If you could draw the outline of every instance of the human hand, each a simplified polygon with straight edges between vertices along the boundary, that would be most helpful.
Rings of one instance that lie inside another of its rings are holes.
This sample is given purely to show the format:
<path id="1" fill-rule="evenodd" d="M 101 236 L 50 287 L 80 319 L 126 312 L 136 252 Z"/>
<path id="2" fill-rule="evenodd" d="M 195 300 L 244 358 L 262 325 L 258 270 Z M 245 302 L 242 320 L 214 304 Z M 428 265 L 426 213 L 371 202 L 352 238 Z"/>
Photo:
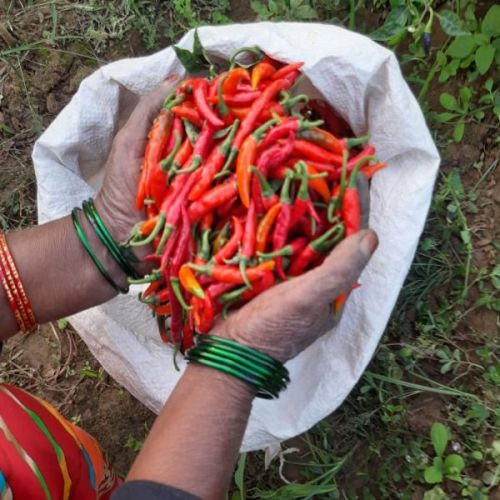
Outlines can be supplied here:
<path id="1" fill-rule="evenodd" d="M 267 354 L 280 361 L 285 362 L 297 355 L 334 326 L 337 319 L 334 315 L 333 303 L 340 294 L 351 290 L 378 245 L 377 235 L 371 230 L 362 230 L 339 244 L 320 266 L 300 276 L 271 288 L 257 297 L 240 309 L 232 313 L 227 320 L 220 320 L 210 334 L 232 339 Z M 358 182 L 358 190 L 360 194 L 363 228 L 367 228 L 369 200 L 367 180 L 362 174 Z"/>
<path id="2" fill-rule="evenodd" d="M 95 204 L 100 215 L 114 239 L 119 243 L 127 240 L 133 226 L 145 217 L 134 208 L 140 169 L 143 160 L 147 137 L 150 128 L 172 86 L 171 82 L 165 82 L 150 93 L 141 98 L 125 124 L 118 132 L 113 141 L 108 159 L 105 165 L 105 175 L 103 185 L 95 200 Z"/>

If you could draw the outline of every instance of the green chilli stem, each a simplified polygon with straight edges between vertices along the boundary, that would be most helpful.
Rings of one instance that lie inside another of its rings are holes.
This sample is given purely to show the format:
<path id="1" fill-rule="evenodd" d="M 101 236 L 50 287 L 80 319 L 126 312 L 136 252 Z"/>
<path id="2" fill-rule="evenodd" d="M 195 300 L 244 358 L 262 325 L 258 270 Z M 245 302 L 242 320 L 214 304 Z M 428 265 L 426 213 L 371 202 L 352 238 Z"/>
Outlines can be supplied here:
<path id="1" fill-rule="evenodd" d="M 135 240 L 129 241 L 128 245 L 132 247 L 144 246 L 152 243 L 163 227 L 165 222 L 165 214 L 160 212 L 157 223 L 149 235 L 144 239 L 135 241 Z"/>

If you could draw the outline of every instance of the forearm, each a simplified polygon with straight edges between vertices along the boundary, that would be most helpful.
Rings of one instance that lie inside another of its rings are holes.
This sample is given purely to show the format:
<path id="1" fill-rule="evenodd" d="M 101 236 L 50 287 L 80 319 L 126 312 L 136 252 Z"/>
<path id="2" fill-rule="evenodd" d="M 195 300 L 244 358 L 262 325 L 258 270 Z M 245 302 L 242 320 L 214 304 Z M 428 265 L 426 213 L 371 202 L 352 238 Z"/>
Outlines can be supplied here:
<path id="1" fill-rule="evenodd" d="M 250 412 L 254 391 L 249 385 L 230 376 L 197 364 L 190 364 L 156 420 L 148 437 L 126 480 L 149 480 L 170 485 L 205 499 L 219 499 L 223 497 L 230 481 Z"/>
<path id="2" fill-rule="evenodd" d="M 75 231 L 70 215 L 55 221 L 6 235 L 8 245 L 27 295 L 31 302 L 37 322 L 42 323 L 69 315 L 107 301 L 116 295 L 115 291 L 102 276 L 83 247 Z M 121 286 L 126 286 L 127 278 L 99 240 L 92 227 L 80 212 L 80 220 L 91 247 L 114 281 Z M 19 330 L 8 304 L 4 289 L 0 286 L 0 340 L 10 336 Z M 110 222 L 104 220 L 109 229 L 116 234 Z"/>

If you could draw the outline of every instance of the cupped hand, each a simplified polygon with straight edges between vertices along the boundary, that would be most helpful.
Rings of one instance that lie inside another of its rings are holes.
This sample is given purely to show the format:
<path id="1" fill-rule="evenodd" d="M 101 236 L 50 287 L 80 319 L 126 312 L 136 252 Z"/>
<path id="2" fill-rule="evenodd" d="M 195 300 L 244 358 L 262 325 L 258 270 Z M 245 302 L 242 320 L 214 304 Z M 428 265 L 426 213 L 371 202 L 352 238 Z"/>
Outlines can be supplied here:
<path id="1" fill-rule="evenodd" d="M 121 242 L 127 240 L 131 230 L 138 221 L 143 219 L 143 215 L 135 209 L 135 200 L 140 170 L 143 160 L 147 137 L 150 128 L 172 86 L 172 82 L 165 82 L 153 91 L 141 98 L 125 124 L 118 132 L 114 138 L 109 156 L 105 166 L 105 175 L 103 185 L 95 201 L 96 207 L 115 240 Z"/>
<path id="2" fill-rule="evenodd" d="M 269 289 L 229 316 L 227 320 L 219 320 L 211 334 L 229 338 L 258 350 L 284 362 L 296 356 L 322 335 L 331 329 L 339 319 L 334 310 L 334 301 L 341 293 L 350 291 L 370 259 L 378 244 L 377 236 L 373 231 L 367 230 L 369 210 L 369 192 L 368 183 L 364 175 L 359 175 L 357 182 L 361 208 L 361 226 L 363 230 L 341 242 L 324 261 L 322 265 L 313 269 L 301 276 L 287 281 Z"/>
<path id="3" fill-rule="evenodd" d="M 333 305 L 335 298 L 342 293 L 350 290 L 370 259 L 378 244 L 377 236 L 373 231 L 365 230 L 341 242 L 326 259 L 322 265 L 298 277 L 271 288 L 257 297 L 240 309 L 231 314 L 227 320 L 221 321 L 217 324 L 211 334 L 229 338 L 267 354 L 283 362 L 293 358 L 334 326 L 335 318 Z"/>

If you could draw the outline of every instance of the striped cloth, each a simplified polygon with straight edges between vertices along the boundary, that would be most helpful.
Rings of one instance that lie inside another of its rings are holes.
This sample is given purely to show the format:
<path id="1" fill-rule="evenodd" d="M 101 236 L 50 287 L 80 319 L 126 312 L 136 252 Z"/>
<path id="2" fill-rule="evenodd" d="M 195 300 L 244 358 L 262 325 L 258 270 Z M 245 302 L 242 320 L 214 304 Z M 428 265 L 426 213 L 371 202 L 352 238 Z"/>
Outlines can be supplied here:
<path id="1" fill-rule="evenodd" d="M 89 500 L 93 499 L 106 500 L 121 482 L 116 476 L 96 441 L 82 430 L 69 422 L 48 403 L 19 389 L 6 384 L 0 384 L 0 500 L 44 499 L 51 500 Z"/>

